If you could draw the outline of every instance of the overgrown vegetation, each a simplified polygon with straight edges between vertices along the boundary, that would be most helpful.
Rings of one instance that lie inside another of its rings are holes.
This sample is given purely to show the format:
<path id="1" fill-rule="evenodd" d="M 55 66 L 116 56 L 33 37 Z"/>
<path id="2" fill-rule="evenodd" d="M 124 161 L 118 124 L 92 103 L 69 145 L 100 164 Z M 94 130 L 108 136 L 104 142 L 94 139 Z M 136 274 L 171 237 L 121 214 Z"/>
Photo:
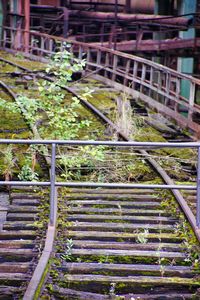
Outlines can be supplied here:
<path id="1" fill-rule="evenodd" d="M 18 95 L 15 102 L 6 102 L 8 101 L 0 98 L 0 108 L 15 113 L 21 113 L 24 117 L 28 124 L 34 131 L 35 138 L 41 137 L 47 139 L 74 139 L 78 138 L 79 131 L 84 128 L 89 127 L 91 121 L 85 118 L 81 118 L 77 111 L 80 106 L 79 100 L 75 97 L 72 97 L 70 103 L 65 100 L 66 95 L 62 91 L 62 86 L 68 85 L 68 82 L 72 80 L 72 74 L 75 72 L 81 71 L 85 65 L 85 61 L 76 59 L 67 49 L 67 44 L 66 49 L 61 52 L 56 53 L 53 57 L 50 63 L 46 69 L 47 74 L 53 79 L 52 81 L 42 80 L 38 82 L 38 89 L 41 97 L 31 98 L 25 95 Z M 32 157 L 31 153 L 28 158 L 27 153 L 32 151 L 27 151 L 23 166 L 20 172 L 19 177 L 20 180 L 37 180 L 38 175 L 34 170 L 35 168 L 31 165 Z M 61 177 L 68 177 L 66 168 L 72 165 L 78 167 L 81 163 L 86 162 L 86 158 L 81 161 L 77 157 L 72 161 L 66 158 L 66 154 L 61 153 L 60 149 L 61 154 L 58 163 L 60 160 L 62 166 L 60 169 L 64 166 L 65 171 Z M 7 177 L 11 177 L 11 163 L 10 163 L 7 170 L 2 171 Z M 48 155 L 47 148 L 37 146 L 36 152 L 42 152 Z M 91 90 L 87 88 L 82 95 L 85 99 L 90 97 Z M 95 160 L 94 152 L 97 150 L 92 150 L 90 151 L 88 147 L 85 151 Z M 7 155 L 12 154 L 11 150 Z"/>

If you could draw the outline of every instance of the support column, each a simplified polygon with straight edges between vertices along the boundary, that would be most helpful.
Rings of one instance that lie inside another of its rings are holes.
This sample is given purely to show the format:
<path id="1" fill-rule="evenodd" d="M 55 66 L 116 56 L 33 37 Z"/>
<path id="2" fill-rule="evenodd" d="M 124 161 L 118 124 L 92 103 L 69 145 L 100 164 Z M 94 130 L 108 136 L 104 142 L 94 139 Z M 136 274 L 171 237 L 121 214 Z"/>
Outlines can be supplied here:
<path id="1" fill-rule="evenodd" d="M 159 15 L 173 15 L 174 13 L 174 0 L 164 0 L 166 1 L 160 0 L 155 0 L 154 13 L 154 14 Z M 169 38 L 165 33 L 159 33 L 159 32 L 154 34 L 154 39 L 159 40 Z"/>
<path id="2" fill-rule="evenodd" d="M 194 60 L 192 57 L 184 58 L 180 58 L 182 57 L 178 58 L 178 71 L 184 73 L 189 74 L 189 75 L 193 74 L 194 66 Z M 192 0 L 183 0 L 180 2 L 179 9 L 179 14 L 185 14 L 194 13 L 196 12 L 197 2 L 196 0 L 190 1 Z M 189 99 L 190 88 L 189 83 L 188 81 L 182 80 L 181 83 L 181 95 L 186 98 Z M 195 38 L 195 29 L 192 28 L 187 31 L 181 32 L 179 33 L 179 37 L 183 39 Z M 188 16 L 189 19 L 192 16 Z"/>
<path id="3" fill-rule="evenodd" d="M 25 26 L 24 43 L 24 48 L 25 52 L 29 52 L 29 39 L 30 23 L 30 0 L 24 0 L 24 8 L 25 22 Z"/>
<path id="4" fill-rule="evenodd" d="M 125 6 L 126 13 L 131 13 L 131 0 L 126 0 L 126 5 L 125 3 L 126 7 Z"/>
<path id="5" fill-rule="evenodd" d="M 3 19 L 3 5 L 2 1 L 4 0 L 0 0 L 0 41 L 2 38 L 2 33 Z"/>

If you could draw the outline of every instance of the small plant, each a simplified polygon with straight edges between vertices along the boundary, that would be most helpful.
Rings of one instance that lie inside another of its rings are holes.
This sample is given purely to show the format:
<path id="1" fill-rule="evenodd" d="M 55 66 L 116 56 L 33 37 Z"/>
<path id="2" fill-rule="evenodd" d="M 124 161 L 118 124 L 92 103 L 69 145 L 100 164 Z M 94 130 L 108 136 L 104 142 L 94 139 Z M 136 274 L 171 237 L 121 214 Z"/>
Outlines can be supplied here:
<path id="1" fill-rule="evenodd" d="M 115 291 L 116 287 L 116 283 L 110 283 L 109 296 L 110 294 L 111 299 L 115 299 L 116 293 Z"/>
<path id="2" fill-rule="evenodd" d="M 136 241 L 137 243 L 146 244 L 148 241 L 149 230 L 148 229 L 144 229 L 144 231 L 139 232 L 136 238 Z"/>
<path id="3" fill-rule="evenodd" d="M 24 54 L 22 52 L 18 52 L 16 53 L 15 54 L 15 58 L 22 60 L 24 60 Z"/>
<path id="4" fill-rule="evenodd" d="M 165 262 L 165 258 L 161 257 L 160 253 L 161 255 L 160 250 L 162 249 L 160 245 L 159 246 L 156 252 L 158 256 L 158 260 L 157 263 L 159 266 L 159 270 L 161 274 L 162 278 L 164 275 L 166 270 L 166 266 L 164 265 L 163 264 L 164 260 Z"/>
<path id="5" fill-rule="evenodd" d="M 61 259 L 65 260 L 66 261 L 71 261 L 72 259 L 72 254 L 73 240 L 71 239 L 67 239 L 66 248 L 67 246 L 67 248 L 64 254 L 61 255 Z"/>
<path id="6" fill-rule="evenodd" d="M 85 146 L 86 147 L 81 147 L 79 148 L 79 152 L 74 152 L 72 151 L 67 154 L 60 153 L 58 164 L 59 167 L 61 172 L 61 176 L 65 179 L 71 179 L 80 180 L 81 172 L 82 169 L 86 169 L 89 174 L 93 172 L 90 171 L 94 171 L 95 167 L 97 163 L 103 161 L 105 155 L 104 152 L 104 148 L 100 146 L 99 147 Z"/>
<path id="7" fill-rule="evenodd" d="M 134 138 L 137 136 L 140 129 L 144 124 L 144 119 L 135 115 L 131 106 L 130 101 L 128 95 L 124 93 L 121 98 L 117 98 L 117 110 L 118 110 L 116 114 L 117 125 L 122 132 L 129 137 Z"/>
<path id="8" fill-rule="evenodd" d="M 18 178 L 22 181 L 38 181 L 38 174 L 32 170 L 32 169 L 29 165 L 25 164 L 22 168 L 20 173 L 18 174 Z"/>
<path id="9" fill-rule="evenodd" d="M 1 170 L 3 175 L 5 179 L 5 181 L 9 181 L 12 177 L 13 173 L 13 169 L 15 165 L 15 159 L 13 155 L 13 147 L 11 144 L 7 146 L 2 150 L 0 151 L 3 155 L 3 165 L 2 170 Z"/>

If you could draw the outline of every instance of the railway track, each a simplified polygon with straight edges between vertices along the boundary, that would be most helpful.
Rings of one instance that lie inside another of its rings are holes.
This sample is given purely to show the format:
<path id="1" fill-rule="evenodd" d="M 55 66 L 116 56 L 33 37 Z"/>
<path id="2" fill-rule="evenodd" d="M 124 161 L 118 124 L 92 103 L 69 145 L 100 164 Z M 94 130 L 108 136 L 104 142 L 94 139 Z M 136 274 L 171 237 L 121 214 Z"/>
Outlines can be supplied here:
<path id="1" fill-rule="evenodd" d="M 195 266 L 196 261 L 191 259 L 186 238 L 181 232 L 184 226 L 188 227 L 180 219 L 178 215 L 174 216 L 167 206 L 170 202 L 164 203 L 162 193 L 156 190 L 140 190 L 72 189 L 66 194 L 61 189 L 59 199 L 59 217 L 61 221 L 58 225 L 55 243 L 54 259 L 52 261 L 47 281 L 43 288 L 43 293 L 41 297 L 53 299 L 166 299 L 191 299 L 196 294 L 200 284 L 198 277 L 198 270 Z M 27 249 L 30 244 L 30 236 L 33 231 L 37 217 L 38 196 L 33 195 L 27 196 L 27 189 L 13 194 L 11 189 L 11 199 L 14 199 L 14 203 L 8 205 L 7 219 L 4 223 L 3 231 L 17 229 L 20 238 L 21 231 L 30 232 L 28 242 L 7 242 L 15 246 L 20 244 L 21 253 L 28 253 L 25 249 L 29 250 L 29 260 L 21 263 L 26 263 L 27 268 L 20 263 L 19 268 L 23 269 L 20 281 L 15 280 L 15 286 L 11 280 L 8 285 L 2 287 L 7 291 L 1 299 L 12 299 L 17 298 L 16 291 L 24 292 L 24 283 L 30 280 L 31 276 L 30 270 L 34 268 L 34 263 L 39 254 L 36 234 L 32 240 L 32 246 L 34 250 Z M 163 138 L 177 141 L 177 130 L 171 123 L 160 129 Z M 113 126 L 113 122 L 109 119 L 91 103 L 87 103 L 81 102 L 97 114 L 99 118 Z M 134 110 L 143 115 L 147 114 L 146 109 L 133 101 Z M 189 140 L 179 129 L 178 134 L 178 141 Z M 159 122 L 151 119 L 146 120 L 154 127 L 160 128 Z M 127 137 L 114 126 L 115 130 L 121 139 L 127 140 Z M 193 170 L 189 169 L 185 174 L 190 177 Z M 67 90 L 77 95 L 74 87 Z M 1 282 L 9 282 L 5 276 Z M 193 243 L 192 249 L 198 246 Z M 23 67 L 23 71 L 31 72 Z M 144 156 L 147 152 L 139 152 Z M 18 286 L 22 283 L 21 291 Z M 39 76 L 44 78 L 43 73 Z M 166 197 L 170 199 L 169 193 Z"/>

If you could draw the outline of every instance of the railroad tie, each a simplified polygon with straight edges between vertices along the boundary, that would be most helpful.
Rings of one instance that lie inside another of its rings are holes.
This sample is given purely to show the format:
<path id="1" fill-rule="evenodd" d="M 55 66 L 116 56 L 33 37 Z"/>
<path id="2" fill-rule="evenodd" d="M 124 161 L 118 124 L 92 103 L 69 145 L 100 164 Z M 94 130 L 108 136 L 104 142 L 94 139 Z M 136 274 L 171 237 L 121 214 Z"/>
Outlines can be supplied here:
<path id="1" fill-rule="evenodd" d="M 176 225 L 179 221 L 163 208 L 158 192 L 151 190 L 135 191 L 96 189 L 85 190 L 73 189 L 69 196 L 61 199 L 62 212 L 65 216 L 66 228 L 61 230 L 58 225 L 58 238 L 56 244 L 55 260 L 61 261 L 61 264 L 52 264 L 47 285 L 51 284 L 51 292 L 54 298 L 64 297 L 64 299 L 119 299 L 116 297 L 121 295 L 122 299 L 132 299 L 136 296 L 140 299 L 165 299 L 164 294 L 174 299 L 191 299 L 192 295 L 200 286 L 200 282 L 196 276 L 191 263 L 187 263 L 187 256 L 182 237 L 177 233 Z M 58 278 L 52 274 L 59 274 Z"/>
<path id="2" fill-rule="evenodd" d="M 7 193 L 7 198 L 9 198 L 9 203 L 7 203 L 7 209 L 6 218 L 4 218 L 1 231 L 0 229 L 0 255 L 1 259 L 0 264 L 0 290 L 2 295 L 7 299 L 7 297 L 15 295 L 19 297 L 23 295 L 26 283 L 30 280 L 30 273 L 34 266 L 34 260 L 37 258 L 38 252 L 37 248 L 36 231 L 37 226 L 33 223 L 36 221 L 37 217 L 39 198 L 36 192 L 29 188 L 29 189 L 21 187 L 12 187 L 10 191 L 10 198 Z"/>

